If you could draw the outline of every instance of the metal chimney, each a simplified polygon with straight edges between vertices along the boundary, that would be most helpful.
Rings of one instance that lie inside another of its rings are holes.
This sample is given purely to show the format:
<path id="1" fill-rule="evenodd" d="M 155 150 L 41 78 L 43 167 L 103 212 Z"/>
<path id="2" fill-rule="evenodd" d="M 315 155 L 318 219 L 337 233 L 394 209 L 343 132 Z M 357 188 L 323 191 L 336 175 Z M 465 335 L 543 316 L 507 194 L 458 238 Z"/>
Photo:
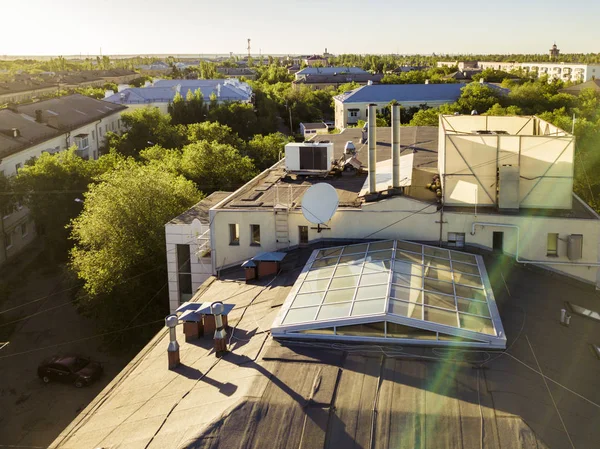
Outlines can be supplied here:
<path id="1" fill-rule="evenodd" d="M 169 329 L 170 336 L 170 340 L 167 351 L 168 351 L 168 368 L 173 369 L 177 367 L 180 363 L 179 345 L 176 338 L 176 327 L 178 323 L 178 317 L 175 313 L 165 318 L 165 324 Z"/>
<path id="2" fill-rule="evenodd" d="M 373 194 L 377 192 L 376 185 L 376 104 L 369 104 L 368 109 L 368 167 L 369 189 L 369 193 Z"/>
<path id="3" fill-rule="evenodd" d="M 398 104 L 393 104 L 391 113 L 392 129 L 392 187 L 395 189 L 400 187 L 400 155 L 401 151 L 400 146 L 400 124 L 401 126 L 400 107 Z"/>
<path id="4" fill-rule="evenodd" d="M 226 333 L 225 328 L 223 324 L 222 314 L 224 310 L 223 302 L 217 301 L 212 303 L 210 307 L 211 311 L 215 318 L 215 324 L 216 328 L 214 336 L 215 352 L 217 357 L 222 357 L 227 351 Z"/>

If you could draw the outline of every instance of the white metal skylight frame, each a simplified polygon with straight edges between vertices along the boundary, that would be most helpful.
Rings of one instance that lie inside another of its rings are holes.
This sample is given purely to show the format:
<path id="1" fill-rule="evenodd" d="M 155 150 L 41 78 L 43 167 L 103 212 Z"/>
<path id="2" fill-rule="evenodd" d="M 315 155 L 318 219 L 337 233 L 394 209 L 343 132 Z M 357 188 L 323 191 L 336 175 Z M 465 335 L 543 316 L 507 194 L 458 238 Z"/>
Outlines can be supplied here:
<path id="1" fill-rule="evenodd" d="M 418 345 L 452 345 L 494 348 L 506 348 L 506 338 L 482 257 L 472 254 L 399 240 L 386 240 L 324 248 L 313 252 L 289 294 L 272 326 L 273 337 L 285 338 L 369 341 Z M 430 336 L 421 339 L 389 337 L 387 322 L 434 333 L 435 339 Z M 383 334 L 375 336 L 337 334 L 339 330 L 347 334 L 343 327 L 383 322 Z M 378 304 L 374 301 L 379 301 L 383 307 L 353 315 L 357 305 L 365 309 Z M 407 309 L 404 315 L 393 313 L 389 304 Z M 331 297 L 345 294 L 348 299 L 327 301 L 331 292 Z M 380 291 L 373 296 L 363 296 L 363 292 L 376 290 L 379 285 Z M 362 283 L 364 275 L 377 282 Z M 416 309 L 420 312 L 420 317 L 410 317 Z M 334 314 L 328 312 L 337 309 L 345 312 Z M 408 298 L 398 296 L 408 291 Z M 410 269 L 408 274 L 401 274 L 404 269 Z M 452 313 L 456 319 L 456 325 L 452 323 Z M 444 319 L 449 319 L 450 323 L 443 324 Z M 440 275 L 451 280 L 439 279 Z M 342 268 L 346 274 L 337 272 Z"/>

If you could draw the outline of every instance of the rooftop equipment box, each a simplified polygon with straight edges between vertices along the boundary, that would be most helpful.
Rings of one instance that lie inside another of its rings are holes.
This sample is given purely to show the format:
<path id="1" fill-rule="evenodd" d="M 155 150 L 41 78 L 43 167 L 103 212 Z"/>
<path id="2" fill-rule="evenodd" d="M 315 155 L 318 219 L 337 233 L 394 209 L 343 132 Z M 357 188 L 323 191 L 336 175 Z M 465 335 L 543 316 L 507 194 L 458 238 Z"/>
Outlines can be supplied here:
<path id="1" fill-rule="evenodd" d="M 573 234 L 568 236 L 567 243 L 567 255 L 570 260 L 578 260 L 582 258 L 582 253 L 583 235 L 579 234 Z"/>
<path id="2" fill-rule="evenodd" d="M 332 166 L 333 152 L 333 143 L 306 143 L 290 143 L 285 146 L 285 166 L 287 171 L 292 172 L 329 172 Z"/>

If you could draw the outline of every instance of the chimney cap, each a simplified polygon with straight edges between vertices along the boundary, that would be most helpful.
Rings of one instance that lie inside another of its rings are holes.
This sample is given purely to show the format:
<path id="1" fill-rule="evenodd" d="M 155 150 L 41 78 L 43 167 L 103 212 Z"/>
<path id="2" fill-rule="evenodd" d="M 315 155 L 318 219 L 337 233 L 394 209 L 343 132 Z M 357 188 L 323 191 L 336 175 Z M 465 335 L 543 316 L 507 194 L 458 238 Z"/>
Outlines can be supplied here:
<path id="1" fill-rule="evenodd" d="M 178 322 L 178 316 L 175 314 L 170 314 L 172 315 L 168 315 L 165 319 L 165 323 L 166 327 L 173 328 L 177 326 Z"/>

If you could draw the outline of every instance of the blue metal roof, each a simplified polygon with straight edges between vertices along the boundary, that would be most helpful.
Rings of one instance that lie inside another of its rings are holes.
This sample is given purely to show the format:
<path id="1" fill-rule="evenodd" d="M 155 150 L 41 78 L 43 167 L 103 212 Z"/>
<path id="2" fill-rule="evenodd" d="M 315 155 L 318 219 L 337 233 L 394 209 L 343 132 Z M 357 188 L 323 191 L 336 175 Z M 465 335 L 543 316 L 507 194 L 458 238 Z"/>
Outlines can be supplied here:
<path id="1" fill-rule="evenodd" d="M 457 83 L 450 84 L 391 84 L 369 85 L 363 86 L 354 90 L 334 97 L 343 103 L 362 103 L 366 102 L 381 103 L 388 103 L 393 100 L 400 102 L 418 102 L 425 103 L 429 101 L 439 101 L 454 102 L 461 96 L 461 89 L 466 85 Z"/>
<path id="2" fill-rule="evenodd" d="M 251 260 L 256 261 L 274 261 L 278 262 L 282 261 L 285 257 L 287 253 L 279 252 L 263 252 L 252 258 Z"/>
<path id="3" fill-rule="evenodd" d="M 241 267 L 244 268 L 251 268 L 256 267 L 256 263 L 251 259 L 248 260 L 242 263 Z"/>

